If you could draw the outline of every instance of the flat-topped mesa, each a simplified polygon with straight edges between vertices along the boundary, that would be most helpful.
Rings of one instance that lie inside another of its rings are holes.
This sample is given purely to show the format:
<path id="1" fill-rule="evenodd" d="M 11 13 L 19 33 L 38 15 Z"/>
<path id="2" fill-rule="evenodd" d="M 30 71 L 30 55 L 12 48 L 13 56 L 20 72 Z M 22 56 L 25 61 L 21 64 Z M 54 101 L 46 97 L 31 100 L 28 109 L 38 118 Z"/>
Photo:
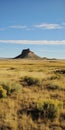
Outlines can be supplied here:
<path id="1" fill-rule="evenodd" d="M 21 53 L 21 54 L 14 58 L 17 59 L 42 59 L 38 56 L 28 48 L 29 49 L 24 49 Z"/>
<path id="2" fill-rule="evenodd" d="M 21 54 L 24 56 L 29 55 L 27 54 L 31 52 L 29 48 L 28 49 L 24 49 Z"/>

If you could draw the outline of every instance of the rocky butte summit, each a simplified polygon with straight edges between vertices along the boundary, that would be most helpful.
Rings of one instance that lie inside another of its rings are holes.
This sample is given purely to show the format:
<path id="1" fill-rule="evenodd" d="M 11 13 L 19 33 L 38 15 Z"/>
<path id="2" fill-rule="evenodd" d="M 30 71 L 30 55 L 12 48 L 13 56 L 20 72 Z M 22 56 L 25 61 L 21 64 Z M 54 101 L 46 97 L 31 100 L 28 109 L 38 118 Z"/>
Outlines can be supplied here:
<path id="1" fill-rule="evenodd" d="M 28 48 L 29 49 L 26 49 L 22 50 L 21 54 L 15 57 L 14 59 L 42 59 L 38 56 Z"/>

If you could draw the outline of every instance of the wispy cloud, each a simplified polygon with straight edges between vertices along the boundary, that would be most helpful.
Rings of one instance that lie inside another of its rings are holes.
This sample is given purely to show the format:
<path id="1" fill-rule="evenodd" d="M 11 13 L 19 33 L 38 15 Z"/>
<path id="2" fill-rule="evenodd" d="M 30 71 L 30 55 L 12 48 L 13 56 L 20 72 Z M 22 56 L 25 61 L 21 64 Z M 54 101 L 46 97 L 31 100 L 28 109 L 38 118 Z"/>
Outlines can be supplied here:
<path id="1" fill-rule="evenodd" d="M 8 26 L 9 29 L 25 29 L 27 31 L 33 31 L 35 29 L 31 26 L 21 25 L 14 25 L 12 26 Z"/>
<path id="2" fill-rule="evenodd" d="M 13 26 L 8 26 L 8 28 L 17 29 L 24 29 L 28 27 L 24 25 L 11 25 Z"/>
<path id="3" fill-rule="evenodd" d="M 48 29 L 62 29 L 64 27 L 59 24 L 51 24 L 47 23 L 43 23 L 41 24 L 34 25 L 35 28 Z"/>
<path id="4" fill-rule="evenodd" d="M 44 23 L 33 25 L 28 26 L 24 25 L 11 25 L 4 28 L 0 28 L 0 32 L 1 31 L 12 29 L 16 29 L 21 30 L 23 29 L 27 31 L 32 31 L 36 28 L 50 30 L 54 30 L 61 29 L 65 28 L 65 22 L 64 22 L 60 24 Z"/>
<path id="5" fill-rule="evenodd" d="M 30 26 L 22 25 L 11 25 L 9 26 L 8 26 L 4 28 L 0 28 L 0 31 L 8 30 L 13 29 L 23 30 L 21 29 L 25 30 L 24 29 L 27 31 L 33 31 L 35 29 Z"/>
<path id="6" fill-rule="evenodd" d="M 57 41 L 59 40 L 56 41 L 52 40 L 54 41 L 50 40 L 0 40 L 0 43 L 4 43 L 17 44 L 34 44 L 32 45 L 37 44 L 43 45 L 44 44 L 49 44 L 53 45 L 54 44 L 58 44 L 63 45 L 61 44 L 65 45 L 65 40 L 64 40 L 59 41 L 61 40 Z"/>

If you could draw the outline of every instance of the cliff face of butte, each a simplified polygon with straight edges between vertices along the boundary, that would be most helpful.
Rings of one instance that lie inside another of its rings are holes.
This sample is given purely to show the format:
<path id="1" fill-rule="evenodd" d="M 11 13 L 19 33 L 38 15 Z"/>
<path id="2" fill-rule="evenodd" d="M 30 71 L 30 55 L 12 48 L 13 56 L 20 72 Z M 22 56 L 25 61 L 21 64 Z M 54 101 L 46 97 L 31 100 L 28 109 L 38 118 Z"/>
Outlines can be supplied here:
<path id="1" fill-rule="evenodd" d="M 24 49 L 21 53 L 21 54 L 14 58 L 17 59 L 22 59 L 20 58 L 24 59 L 26 58 L 27 59 L 42 59 L 38 56 L 28 48 L 29 49 Z"/>

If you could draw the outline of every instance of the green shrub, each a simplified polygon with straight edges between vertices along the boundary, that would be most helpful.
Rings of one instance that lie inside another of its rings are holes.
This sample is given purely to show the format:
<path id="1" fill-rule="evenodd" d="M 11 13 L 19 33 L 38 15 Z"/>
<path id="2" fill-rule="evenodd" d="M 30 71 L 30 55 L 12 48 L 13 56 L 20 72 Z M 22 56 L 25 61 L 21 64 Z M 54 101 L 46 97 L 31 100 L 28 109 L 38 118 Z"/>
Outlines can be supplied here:
<path id="1" fill-rule="evenodd" d="M 20 84 L 14 82 L 12 83 L 11 84 L 11 88 L 10 92 L 12 93 L 13 92 L 17 92 L 22 88 Z"/>
<path id="2" fill-rule="evenodd" d="M 50 80 L 60 79 L 60 75 L 51 75 L 53 76 L 49 77 Z"/>
<path id="3" fill-rule="evenodd" d="M 24 83 L 25 81 L 28 86 L 35 85 L 40 85 L 40 80 L 36 78 L 32 77 L 25 76 L 23 80 L 24 80 Z"/>
<path id="4" fill-rule="evenodd" d="M 4 90 L 2 86 L 0 86 L 0 98 L 6 97 L 7 95 L 7 91 L 5 89 Z"/>
<path id="5" fill-rule="evenodd" d="M 60 111 L 62 107 L 63 106 L 61 102 L 52 100 L 43 100 L 45 101 L 41 101 L 37 103 L 37 108 L 42 114 L 43 118 L 50 118 L 48 119 L 52 120 L 57 117 L 59 117 L 60 113 Z"/>
<path id="6" fill-rule="evenodd" d="M 65 87 L 63 83 L 60 81 L 53 81 L 55 82 L 50 82 L 45 85 L 45 89 L 46 88 L 49 90 L 60 90 L 65 91 Z"/>
<path id="7" fill-rule="evenodd" d="M 26 115 L 31 115 L 32 119 L 35 120 L 41 119 L 46 121 L 47 119 L 52 121 L 56 118 L 59 118 L 60 120 L 60 116 L 62 109 L 63 111 L 62 107 L 63 109 L 63 103 L 57 100 L 50 100 L 52 99 L 49 100 L 45 99 L 47 100 L 35 101 L 34 100 L 34 105 L 32 104 L 30 108 L 31 109 L 26 109 L 26 111 L 24 110 L 25 111 L 20 110 L 19 112 L 21 115 L 24 111 L 28 114 Z"/>
<path id="8" fill-rule="evenodd" d="M 2 83 L 3 89 L 7 91 L 7 95 L 9 95 L 13 92 L 17 91 L 22 88 L 21 87 L 19 84 L 18 84 L 14 82 L 9 82 L 7 83 Z"/>
<path id="9" fill-rule="evenodd" d="M 60 89 L 60 84 L 53 82 L 54 83 L 51 82 L 47 84 L 46 87 L 47 89 L 51 90 L 55 90 Z"/>
<path id="10" fill-rule="evenodd" d="M 10 94 L 11 89 L 8 83 L 2 83 L 3 89 L 5 89 L 7 91 L 7 95 L 11 95 Z"/>
<path id="11" fill-rule="evenodd" d="M 65 69 L 58 69 L 53 72 L 60 74 L 65 74 Z"/>

